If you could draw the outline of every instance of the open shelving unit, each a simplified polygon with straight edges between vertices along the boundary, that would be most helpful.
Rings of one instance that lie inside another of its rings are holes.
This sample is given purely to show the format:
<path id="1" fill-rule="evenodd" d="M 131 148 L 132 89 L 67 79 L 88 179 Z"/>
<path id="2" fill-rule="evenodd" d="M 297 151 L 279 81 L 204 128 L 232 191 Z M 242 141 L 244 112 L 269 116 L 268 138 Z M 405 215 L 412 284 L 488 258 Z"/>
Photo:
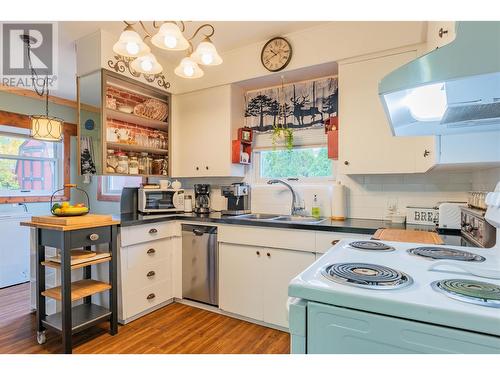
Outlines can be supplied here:
<path id="1" fill-rule="evenodd" d="M 97 175 L 124 175 L 112 171 L 113 167 L 107 168 L 107 149 L 137 154 L 144 152 L 148 153 L 150 157 L 164 159 L 166 173 L 154 174 L 127 174 L 127 176 L 146 176 L 165 177 L 170 173 L 171 167 L 170 153 L 171 143 L 170 129 L 171 109 L 171 94 L 161 89 L 105 69 L 102 69 L 77 78 L 78 92 L 78 121 L 79 165 L 81 166 L 82 153 L 85 148 L 89 149 L 93 157 Z M 161 138 L 161 146 L 152 147 L 150 140 L 155 137 Z M 81 135 L 93 146 L 89 147 L 82 143 Z M 94 108 L 94 113 L 88 112 L 90 107 Z"/>

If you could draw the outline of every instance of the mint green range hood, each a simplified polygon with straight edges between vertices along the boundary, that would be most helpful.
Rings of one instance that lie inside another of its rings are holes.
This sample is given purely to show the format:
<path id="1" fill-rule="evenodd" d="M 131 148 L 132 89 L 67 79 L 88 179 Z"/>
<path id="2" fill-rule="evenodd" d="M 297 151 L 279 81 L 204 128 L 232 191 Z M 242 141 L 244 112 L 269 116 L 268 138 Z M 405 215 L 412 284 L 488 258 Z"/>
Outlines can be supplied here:
<path id="1" fill-rule="evenodd" d="M 500 130 L 500 22 L 474 21 L 474 22 L 456 22 L 456 39 L 447 45 L 434 50 L 395 70 L 382 79 L 379 85 L 379 93 L 394 135 L 398 136 L 455 134 L 459 133 Z"/>

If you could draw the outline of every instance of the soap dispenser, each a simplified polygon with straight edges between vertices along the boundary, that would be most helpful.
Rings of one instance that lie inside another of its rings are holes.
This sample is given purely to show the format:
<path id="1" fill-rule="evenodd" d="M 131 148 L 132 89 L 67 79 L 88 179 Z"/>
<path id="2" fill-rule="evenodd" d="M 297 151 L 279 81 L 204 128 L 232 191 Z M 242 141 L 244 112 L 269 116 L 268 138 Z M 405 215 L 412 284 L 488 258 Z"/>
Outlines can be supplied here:
<path id="1" fill-rule="evenodd" d="M 320 208 L 317 196 L 318 195 L 314 194 L 312 206 L 311 211 L 311 215 L 316 218 L 318 218 L 321 216 L 320 212 Z"/>

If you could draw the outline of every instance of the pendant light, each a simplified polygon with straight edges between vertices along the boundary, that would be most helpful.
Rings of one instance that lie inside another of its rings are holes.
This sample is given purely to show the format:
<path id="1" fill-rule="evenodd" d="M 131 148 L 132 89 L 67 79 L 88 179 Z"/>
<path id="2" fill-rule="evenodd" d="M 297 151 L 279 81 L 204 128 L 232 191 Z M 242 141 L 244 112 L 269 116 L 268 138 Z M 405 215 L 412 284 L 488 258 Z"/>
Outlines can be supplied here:
<path id="1" fill-rule="evenodd" d="M 151 40 L 152 44 L 159 48 L 169 50 L 185 50 L 189 47 L 189 43 L 183 35 L 179 27 L 174 23 L 170 22 L 166 22 L 161 25 L 158 32 L 153 36 Z"/>
<path id="2" fill-rule="evenodd" d="M 149 54 L 139 57 L 132 61 L 131 66 L 135 71 L 145 74 L 157 74 L 162 72 L 163 68 L 158 62 L 153 54 L 149 52 Z"/>
<path id="3" fill-rule="evenodd" d="M 195 51 L 190 57 L 198 63 L 204 65 L 211 66 L 220 65 L 223 61 L 209 37 L 207 37 L 200 43 L 199 43 Z"/>
<path id="4" fill-rule="evenodd" d="M 121 34 L 118 41 L 113 45 L 113 51 L 118 54 L 125 57 L 133 58 L 143 56 L 150 53 L 150 47 L 144 42 L 139 34 L 133 29 L 131 25 L 127 25 L 123 32 Z"/>
<path id="5" fill-rule="evenodd" d="M 30 134 L 32 138 L 44 141 L 50 141 L 57 142 L 62 140 L 63 126 L 63 120 L 53 116 L 49 116 L 48 103 L 49 96 L 48 79 L 48 75 L 44 81 L 45 93 L 46 94 L 45 101 L 45 115 L 34 115 L 30 116 L 31 124 L 31 134 Z"/>
<path id="6" fill-rule="evenodd" d="M 190 57 L 186 57 L 181 60 L 179 65 L 174 70 L 175 74 L 183 78 L 193 79 L 202 77 L 204 74 L 203 70 L 199 67 L 197 63 Z"/>

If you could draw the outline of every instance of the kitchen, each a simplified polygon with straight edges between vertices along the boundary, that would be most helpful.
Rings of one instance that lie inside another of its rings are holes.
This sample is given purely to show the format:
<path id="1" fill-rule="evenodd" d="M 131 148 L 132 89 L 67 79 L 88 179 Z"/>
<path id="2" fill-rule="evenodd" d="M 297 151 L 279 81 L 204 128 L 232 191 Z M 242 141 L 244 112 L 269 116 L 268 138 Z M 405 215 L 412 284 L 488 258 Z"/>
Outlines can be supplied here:
<path id="1" fill-rule="evenodd" d="M 1 246 L 0 281 L 1 353 L 150 354 L 389 354 L 500 353 L 499 276 L 500 117 L 496 103 L 500 93 L 499 22 L 475 21 L 185 21 L 152 21 L 152 16 L 139 21 L 66 21 L 17 25 L 3 20 L 2 31 L 13 38 L 1 46 L 5 59 L 18 47 L 30 69 L 10 74 L 33 82 L 28 88 L 15 87 L 4 79 L 0 92 L 0 232 L 6 240 Z M 54 72 L 40 67 L 38 43 L 48 27 L 57 47 Z"/>

